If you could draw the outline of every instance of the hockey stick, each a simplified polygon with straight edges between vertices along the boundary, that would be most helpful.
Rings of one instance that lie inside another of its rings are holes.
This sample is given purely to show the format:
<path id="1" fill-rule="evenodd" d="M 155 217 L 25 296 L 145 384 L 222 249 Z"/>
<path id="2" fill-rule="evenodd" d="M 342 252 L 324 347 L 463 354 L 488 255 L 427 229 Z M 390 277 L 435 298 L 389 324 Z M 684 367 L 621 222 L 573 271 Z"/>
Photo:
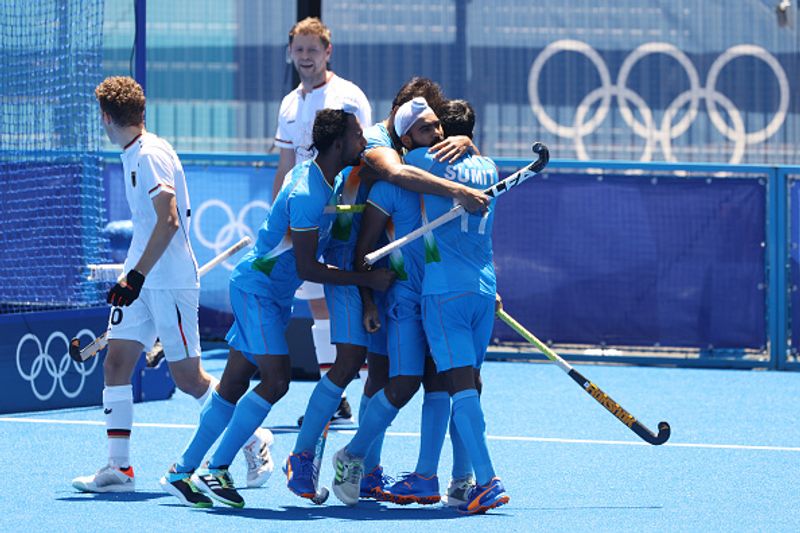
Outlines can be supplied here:
<path id="1" fill-rule="evenodd" d="M 330 421 L 328 421 L 315 446 L 315 453 L 313 461 L 314 468 L 316 472 L 315 484 L 315 495 L 311 499 L 312 502 L 317 505 L 321 505 L 325 503 L 329 496 L 329 490 L 326 486 L 319 487 L 319 475 L 329 429 L 330 425 Z"/>
<path id="2" fill-rule="evenodd" d="M 430 231 L 462 215 L 466 211 L 462 205 L 457 205 L 444 214 L 400 238 L 366 255 L 364 259 L 368 265 L 372 265 L 380 259 L 388 255 L 393 251 L 419 238 Z M 489 188 L 485 189 L 483 193 L 491 197 L 495 198 L 503 194 L 512 188 L 522 183 L 540 172 L 547 164 L 549 160 L 549 150 L 543 143 L 535 142 L 531 148 L 537 154 L 539 159 Z"/>
<path id="3" fill-rule="evenodd" d="M 632 415 L 623 408 L 597 386 L 585 378 L 563 359 L 501 308 L 497 312 L 497 316 L 524 338 L 536 347 L 549 359 L 554 362 L 564 371 L 582 388 L 599 403 L 641 438 L 652 445 L 661 445 L 669 439 L 671 431 L 669 424 L 663 421 L 658 424 L 658 431 L 657 435 L 643 425 Z"/>
<path id="4" fill-rule="evenodd" d="M 83 362 L 93 357 L 106 347 L 108 341 L 107 336 L 109 331 L 105 331 L 104 333 L 84 347 L 80 348 L 80 342 L 78 338 L 74 338 L 70 341 L 69 354 L 72 359 L 77 362 Z M 215 267 L 252 242 L 252 240 L 249 236 L 245 236 L 239 241 L 212 259 L 201 267 L 198 271 L 198 276 L 201 277 Z"/>

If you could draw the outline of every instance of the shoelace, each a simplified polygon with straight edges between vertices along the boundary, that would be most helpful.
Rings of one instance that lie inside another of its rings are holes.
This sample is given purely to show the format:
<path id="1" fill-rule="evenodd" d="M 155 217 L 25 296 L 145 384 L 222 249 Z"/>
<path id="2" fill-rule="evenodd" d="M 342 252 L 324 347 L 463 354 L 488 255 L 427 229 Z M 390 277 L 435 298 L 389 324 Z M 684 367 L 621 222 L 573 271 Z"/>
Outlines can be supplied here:
<path id="1" fill-rule="evenodd" d="M 348 483 L 353 484 L 359 484 L 363 473 L 363 465 L 359 462 L 354 462 L 350 464 L 345 477 Z"/>
<path id="2" fill-rule="evenodd" d="M 395 483 L 399 484 L 401 483 L 405 485 L 411 489 L 412 485 L 409 480 L 413 477 L 415 477 L 415 473 L 411 472 L 402 472 L 399 476 L 397 482 Z"/>
<path id="3" fill-rule="evenodd" d="M 248 465 L 248 469 L 252 470 L 257 468 L 256 455 L 251 449 L 246 449 L 246 453 L 244 454 L 246 461 Z"/>
<path id="4" fill-rule="evenodd" d="M 306 479 L 316 480 L 318 473 L 318 468 L 313 460 L 308 459 L 306 460 L 300 460 L 300 469 L 299 473 L 301 478 Z"/>

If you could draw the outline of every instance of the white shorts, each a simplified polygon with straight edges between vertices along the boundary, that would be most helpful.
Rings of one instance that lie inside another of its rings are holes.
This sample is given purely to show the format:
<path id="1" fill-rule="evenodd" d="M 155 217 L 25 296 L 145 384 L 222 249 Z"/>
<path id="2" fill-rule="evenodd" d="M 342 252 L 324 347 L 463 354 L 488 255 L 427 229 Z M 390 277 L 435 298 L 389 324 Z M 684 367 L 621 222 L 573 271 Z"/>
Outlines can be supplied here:
<path id="1" fill-rule="evenodd" d="M 151 289 L 143 288 L 138 299 L 128 307 L 112 308 L 109 319 L 109 339 L 132 340 L 142 343 L 145 350 L 149 350 L 158 338 L 162 343 L 166 360 L 173 363 L 190 357 L 199 357 L 201 353 L 198 322 L 199 289 Z"/>
<path id="2" fill-rule="evenodd" d="M 324 287 L 322 284 L 306 281 L 295 291 L 295 297 L 301 300 L 316 300 L 325 298 Z"/>

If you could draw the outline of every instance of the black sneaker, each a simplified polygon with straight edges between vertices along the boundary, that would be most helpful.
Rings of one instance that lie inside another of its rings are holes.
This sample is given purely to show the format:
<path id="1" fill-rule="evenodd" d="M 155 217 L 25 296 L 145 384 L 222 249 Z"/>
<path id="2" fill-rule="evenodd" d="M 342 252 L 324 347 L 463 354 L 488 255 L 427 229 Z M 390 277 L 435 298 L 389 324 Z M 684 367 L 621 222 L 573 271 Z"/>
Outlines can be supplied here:
<path id="1" fill-rule="evenodd" d="M 343 397 L 340 402 L 339 406 L 331 418 L 331 425 L 345 425 L 354 423 L 354 420 L 351 407 L 346 397 Z"/>
<path id="2" fill-rule="evenodd" d="M 341 398 L 339 406 L 332 416 L 330 421 L 331 425 L 346 425 L 353 424 L 354 420 L 351 407 L 345 396 Z M 304 416 L 300 416 L 297 421 L 298 427 L 302 426 Z"/>
<path id="3" fill-rule="evenodd" d="M 244 507 L 244 500 L 235 488 L 233 480 L 227 468 L 206 468 L 192 475 L 192 480 L 197 487 L 209 496 L 227 505 L 238 508 Z"/>
<path id="4" fill-rule="evenodd" d="M 146 353 L 146 366 L 149 368 L 156 368 L 165 357 L 165 354 L 160 340 L 157 340 L 153 347 Z"/>
<path id="5" fill-rule="evenodd" d="M 175 471 L 174 465 L 169 471 L 162 476 L 159 482 L 164 491 L 178 498 L 183 505 L 196 508 L 209 508 L 213 506 L 212 500 L 202 493 L 194 484 L 191 480 L 192 472 L 180 473 Z"/>

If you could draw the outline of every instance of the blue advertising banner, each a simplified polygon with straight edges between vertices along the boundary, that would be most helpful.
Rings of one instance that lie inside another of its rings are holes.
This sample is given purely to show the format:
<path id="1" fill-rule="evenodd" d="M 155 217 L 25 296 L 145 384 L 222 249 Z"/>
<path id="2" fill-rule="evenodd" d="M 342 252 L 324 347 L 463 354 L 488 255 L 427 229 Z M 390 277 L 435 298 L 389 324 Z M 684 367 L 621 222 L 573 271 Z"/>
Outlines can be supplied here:
<path id="1" fill-rule="evenodd" d="M 762 179 L 698 177 L 686 178 L 603 175 L 579 173 L 549 173 L 499 199 L 493 235 L 499 290 L 507 310 L 527 324 L 541 339 L 573 344 L 763 349 L 766 344 L 766 301 L 765 226 L 766 188 Z M 519 341 L 518 336 L 504 325 L 498 325 L 495 336 L 504 341 Z"/>
<path id="2" fill-rule="evenodd" d="M 77 336 L 83 345 L 93 340 L 106 329 L 108 318 L 108 307 L 78 310 L 38 312 L 20 314 L 0 315 L 0 373 L 3 377 L 3 392 L 0 398 L 0 413 L 45 410 L 80 406 L 97 405 L 102 402 L 103 376 L 102 357 L 96 357 L 82 364 L 74 362 L 67 353 L 70 339 Z"/>

